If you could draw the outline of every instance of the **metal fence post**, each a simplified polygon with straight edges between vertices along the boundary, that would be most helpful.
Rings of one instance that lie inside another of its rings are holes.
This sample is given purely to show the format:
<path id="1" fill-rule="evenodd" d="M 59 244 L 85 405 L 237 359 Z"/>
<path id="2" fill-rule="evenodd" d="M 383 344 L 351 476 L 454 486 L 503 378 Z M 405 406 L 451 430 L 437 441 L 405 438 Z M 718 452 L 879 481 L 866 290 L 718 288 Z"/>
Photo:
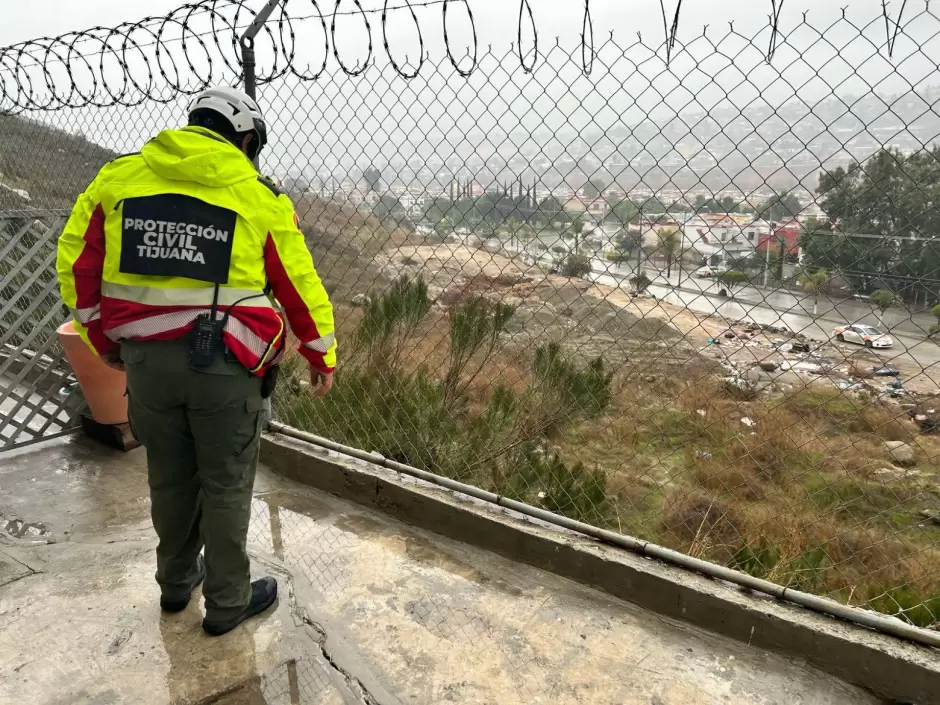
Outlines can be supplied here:
<path id="1" fill-rule="evenodd" d="M 255 56 L 254 43 L 255 38 L 276 7 L 281 4 L 282 0 L 269 0 L 265 6 L 255 17 L 251 24 L 239 40 L 242 52 L 242 63 L 245 91 L 253 100 L 257 101 L 256 60 Z M 256 168 L 260 165 L 257 155 L 254 160 Z"/>
<path id="2" fill-rule="evenodd" d="M 255 38 L 276 7 L 281 4 L 282 0 L 269 0 L 256 16 L 244 34 L 240 37 L 240 44 L 242 52 L 242 63 L 245 91 L 253 100 L 257 101 L 256 61 L 254 46 Z M 266 422 L 273 418 L 271 398 L 269 396 L 265 401 L 265 407 L 263 413 Z M 260 170 L 259 158 L 257 154 L 253 160 L 256 169 Z"/>

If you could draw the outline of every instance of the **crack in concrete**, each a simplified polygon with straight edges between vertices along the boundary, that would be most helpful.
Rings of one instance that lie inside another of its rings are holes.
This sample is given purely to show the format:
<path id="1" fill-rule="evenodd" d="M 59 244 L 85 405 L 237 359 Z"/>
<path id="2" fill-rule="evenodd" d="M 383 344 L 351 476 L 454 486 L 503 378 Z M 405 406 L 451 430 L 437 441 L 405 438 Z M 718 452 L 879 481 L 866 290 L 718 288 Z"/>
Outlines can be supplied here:
<path id="1" fill-rule="evenodd" d="M 221 702 L 223 698 L 236 694 L 248 688 L 257 682 L 261 676 L 253 676 L 234 684 L 224 689 L 211 694 L 193 703 L 192 705 L 212 705 Z"/>
<path id="2" fill-rule="evenodd" d="M 350 693 L 364 705 L 382 705 L 371 693 L 359 678 L 340 665 L 327 647 L 328 635 L 325 629 L 308 615 L 306 611 L 297 601 L 292 582 L 288 580 L 291 612 L 315 633 L 313 640 L 316 644 L 324 661 L 337 673 L 342 677 Z"/>
<path id="3" fill-rule="evenodd" d="M 13 578 L 5 582 L 0 582 L 0 587 L 5 587 L 17 582 L 23 579 L 32 577 L 41 573 L 36 571 L 32 571 L 30 572 Z"/>
<path id="4" fill-rule="evenodd" d="M 372 695 L 360 679 L 339 664 L 326 647 L 328 634 L 322 626 L 310 618 L 302 608 L 298 608 L 300 619 L 312 629 L 317 635 L 314 639 L 324 660 L 343 678 L 350 691 L 365 705 L 382 705 Z"/>
<path id="5" fill-rule="evenodd" d="M 43 571 L 34 569 L 33 567 L 4 551 L 0 551 L 0 553 L 3 557 L 12 561 L 26 569 L 29 573 L 22 574 L 4 582 L 0 582 L 0 587 L 5 587 L 23 579 L 32 577 L 43 573 Z"/>

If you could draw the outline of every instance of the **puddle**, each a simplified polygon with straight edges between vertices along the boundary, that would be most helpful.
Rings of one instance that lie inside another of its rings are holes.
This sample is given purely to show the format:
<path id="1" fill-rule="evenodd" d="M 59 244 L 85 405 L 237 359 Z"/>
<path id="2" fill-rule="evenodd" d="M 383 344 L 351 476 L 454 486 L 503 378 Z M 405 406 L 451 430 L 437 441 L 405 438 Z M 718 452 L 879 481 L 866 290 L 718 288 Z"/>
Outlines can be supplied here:
<path id="1" fill-rule="evenodd" d="M 344 700 L 334 685 L 325 665 L 317 661 L 304 658 L 292 659 L 265 673 L 257 682 L 250 684 L 241 699 L 233 698 L 230 703 L 245 703 L 245 705 L 322 705 L 341 705 Z M 219 703 L 230 702 L 222 699 Z"/>
<path id="2" fill-rule="evenodd" d="M 513 595 L 521 594 L 521 588 L 503 575 L 492 576 L 421 535 L 401 532 L 395 526 L 355 512 L 339 514 L 326 502 L 289 492 L 274 492 L 256 496 L 253 501 L 249 537 L 250 547 L 273 555 L 287 564 L 290 569 L 298 571 L 318 590 L 329 596 L 338 595 L 353 578 L 351 567 L 367 553 L 371 562 L 376 563 L 376 548 L 388 557 L 438 570 L 478 585 L 492 587 Z"/>
<path id="3" fill-rule="evenodd" d="M 329 520 L 331 512 L 327 505 L 299 496 L 273 494 L 253 498 L 248 536 L 249 548 L 273 555 L 284 562 L 293 573 L 302 575 L 312 587 L 326 596 L 333 597 L 340 595 L 353 578 L 350 567 L 354 551 L 362 542 L 355 534 L 340 529 Z M 289 509 L 285 504 L 300 510 Z"/>

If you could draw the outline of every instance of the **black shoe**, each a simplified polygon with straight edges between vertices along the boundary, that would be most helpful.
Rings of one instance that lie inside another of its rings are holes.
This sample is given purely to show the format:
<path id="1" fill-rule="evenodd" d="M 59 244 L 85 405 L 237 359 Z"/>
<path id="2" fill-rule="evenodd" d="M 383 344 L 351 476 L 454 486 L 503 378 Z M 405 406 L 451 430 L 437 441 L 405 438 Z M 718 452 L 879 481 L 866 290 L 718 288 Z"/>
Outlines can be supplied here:
<path id="1" fill-rule="evenodd" d="M 214 622 L 204 619 L 202 624 L 204 631 L 213 636 L 220 636 L 231 631 L 244 621 L 263 612 L 272 606 L 277 598 L 277 582 L 273 577 L 267 576 L 251 583 L 252 592 L 249 604 L 242 613 L 226 621 Z"/>
<path id="2" fill-rule="evenodd" d="M 183 598 L 173 599 L 161 597 L 160 602 L 161 609 L 165 612 L 176 613 L 183 611 L 188 605 L 192 596 L 188 594 Z M 197 557 L 197 565 L 198 575 L 196 580 L 190 589 L 190 593 L 204 581 L 206 573 L 206 569 L 203 556 L 200 553 Z"/>

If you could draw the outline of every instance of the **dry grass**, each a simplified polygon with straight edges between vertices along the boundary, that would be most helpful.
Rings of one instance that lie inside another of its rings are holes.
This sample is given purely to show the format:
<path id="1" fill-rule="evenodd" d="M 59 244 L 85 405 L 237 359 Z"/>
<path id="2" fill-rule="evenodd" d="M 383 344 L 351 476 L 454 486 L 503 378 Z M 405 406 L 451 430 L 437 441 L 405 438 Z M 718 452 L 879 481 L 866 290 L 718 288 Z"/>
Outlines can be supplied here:
<path id="1" fill-rule="evenodd" d="M 613 412 L 580 430 L 563 444 L 563 455 L 603 467 L 610 477 L 609 488 L 617 501 L 619 527 L 696 556 L 731 565 L 777 582 L 894 612 L 922 625 L 932 625 L 940 612 L 931 600 L 940 597 L 940 528 L 922 519 L 921 510 L 940 507 L 940 494 L 933 474 L 940 476 L 940 440 L 920 435 L 899 406 L 845 395 L 838 389 L 807 389 L 746 402 L 732 396 L 708 368 L 691 367 L 651 386 L 636 378 L 620 378 Z M 913 446 L 919 463 L 914 473 L 881 470 L 893 467 L 883 441 L 903 441 Z"/>

